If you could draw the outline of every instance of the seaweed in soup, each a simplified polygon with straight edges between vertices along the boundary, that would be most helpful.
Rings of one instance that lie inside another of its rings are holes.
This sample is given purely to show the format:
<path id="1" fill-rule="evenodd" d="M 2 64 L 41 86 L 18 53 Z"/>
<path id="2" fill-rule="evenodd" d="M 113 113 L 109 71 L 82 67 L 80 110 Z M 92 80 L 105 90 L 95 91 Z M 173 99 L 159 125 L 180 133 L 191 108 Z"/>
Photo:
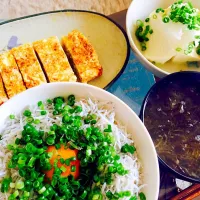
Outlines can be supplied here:
<path id="1" fill-rule="evenodd" d="M 144 122 L 147 128 L 150 133 L 156 147 L 157 152 L 161 159 L 169 166 L 178 172 L 185 175 L 190 176 L 194 178 L 200 178 L 200 83 L 198 84 L 194 81 L 189 82 L 183 79 L 178 81 L 165 82 L 160 88 L 155 88 L 150 94 L 148 101 L 146 105 L 144 116 Z"/>

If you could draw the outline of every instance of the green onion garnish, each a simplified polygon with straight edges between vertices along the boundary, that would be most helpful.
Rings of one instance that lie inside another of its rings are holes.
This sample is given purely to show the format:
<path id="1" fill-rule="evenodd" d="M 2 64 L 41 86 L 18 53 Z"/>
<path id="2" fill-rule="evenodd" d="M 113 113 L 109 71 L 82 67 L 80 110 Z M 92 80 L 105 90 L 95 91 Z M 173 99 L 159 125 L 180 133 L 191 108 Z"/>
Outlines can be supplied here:
<path id="1" fill-rule="evenodd" d="M 155 13 L 153 16 L 153 19 L 157 19 L 157 15 Z"/>
<path id="2" fill-rule="evenodd" d="M 121 151 L 123 153 L 128 153 L 128 152 L 132 154 L 136 151 L 136 148 L 133 146 L 126 144 L 122 146 Z"/>
<path id="3" fill-rule="evenodd" d="M 23 114 L 24 116 L 29 117 L 31 116 L 31 111 L 29 110 L 25 110 Z"/>
<path id="4" fill-rule="evenodd" d="M 170 18 L 168 17 L 164 17 L 163 20 L 164 23 L 168 23 L 170 20 Z"/>
<path id="5" fill-rule="evenodd" d="M 182 48 L 178 47 L 179 48 L 176 48 L 177 53 L 178 52 L 182 51 Z"/>
<path id="6" fill-rule="evenodd" d="M 8 117 L 10 117 L 10 119 L 15 119 L 15 115 L 12 114 Z"/>
<path id="7" fill-rule="evenodd" d="M 146 200 L 146 197 L 144 193 L 142 192 L 140 193 L 139 194 L 140 200 Z"/>
<path id="8" fill-rule="evenodd" d="M 44 110 L 39 113 L 42 115 L 46 115 L 47 113 L 48 112 Z"/>

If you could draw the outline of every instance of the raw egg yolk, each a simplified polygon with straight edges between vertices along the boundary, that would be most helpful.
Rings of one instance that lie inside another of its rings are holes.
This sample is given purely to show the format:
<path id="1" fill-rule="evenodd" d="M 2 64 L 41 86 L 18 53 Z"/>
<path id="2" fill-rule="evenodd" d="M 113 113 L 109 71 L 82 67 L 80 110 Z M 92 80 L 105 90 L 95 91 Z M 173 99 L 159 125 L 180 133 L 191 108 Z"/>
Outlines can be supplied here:
<path id="1" fill-rule="evenodd" d="M 56 149 L 55 146 L 49 146 L 47 150 L 48 153 L 52 153 L 52 155 L 50 159 L 50 164 L 52 165 L 52 169 L 48 171 L 45 172 L 46 178 L 50 179 L 51 180 L 54 173 L 54 163 L 57 159 L 58 162 L 57 163 L 58 168 L 60 168 L 63 166 L 66 170 L 60 174 L 62 175 L 60 176 L 66 177 L 70 175 L 74 176 L 75 179 L 77 179 L 79 175 L 80 162 L 77 158 L 78 150 L 73 150 L 69 148 L 62 145 L 60 149 Z M 65 160 L 68 159 L 73 158 L 71 157 L 76 157 L 76 159 L 75 161 L 71 161 L 69 166 L 68 166 L 65 164 L 61 164 L 60 160 L 61 158 Z M 76 169 L 73 173 L 71 170 L 71 166 L 75 166 Z"/>

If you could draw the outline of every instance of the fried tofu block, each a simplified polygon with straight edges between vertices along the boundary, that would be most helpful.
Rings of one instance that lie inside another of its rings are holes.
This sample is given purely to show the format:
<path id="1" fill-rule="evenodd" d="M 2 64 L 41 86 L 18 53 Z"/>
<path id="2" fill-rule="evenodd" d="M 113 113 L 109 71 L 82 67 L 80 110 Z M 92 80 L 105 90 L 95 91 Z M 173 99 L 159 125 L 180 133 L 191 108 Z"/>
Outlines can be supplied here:
<path id="1" fill-rule="evenodd" d="M 47 39 L 39 40 L 40 41 L 33 42 L 33 46 L 42 64 L 45 71 L 50 82 L 62 82 L 66 81 L 75 82 L 77 79 L 68 61 L 67 57 L 64 52 L 58 38 L 54 36 Z"/>
<path id="2" fill-rule="evenodd" d="M 25 44 L 18 47 L 13 48 L 11 51 L 15 59 L 21 73 L 23 77 L 24 82 L 26 86 L 26 88 L 30 88 L 47 82 L 43 71 L 37 58 L 33 48 L 31 44 Z"/>
<path id="3" fill-rule="evenodd" d="M 76 71 L 81 81 L 82 82 L 86 83 L 102 75 L 103 69 L 99 62 L 97 54 L 95 50 L 91 44 L 88 40 L 83 34 L 76 30 L 74 30 L 67 35 L 62 38 L 62 44 L 64 49 L 71 60 Z"/>
<path id="4" fill-rule="evenodd" d="M 7 96 L 5 92 L 3 82 L 1 76 L 0 77 L 0 105 L 1 105 L 8 100 Z"/>
<path id="5" fill-rule="evenodd" d="M 26 90 L 23 80 L 17 65 L 13 56 L 11 53 L 12 52 L 6 52 L 0 55 L 0 66 L 1 74 L 5 87 L 8 97 L 10 98 L 19 93 L 25 90 Z"/>

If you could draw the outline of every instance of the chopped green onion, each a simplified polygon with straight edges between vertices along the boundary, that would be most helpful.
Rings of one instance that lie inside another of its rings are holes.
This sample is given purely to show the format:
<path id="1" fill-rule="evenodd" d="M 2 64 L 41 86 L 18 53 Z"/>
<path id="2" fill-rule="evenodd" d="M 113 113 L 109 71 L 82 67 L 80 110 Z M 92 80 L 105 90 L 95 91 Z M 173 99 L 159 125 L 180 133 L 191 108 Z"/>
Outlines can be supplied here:
<path id="1" fill-rule="evenodd" d="M 170 18 L 168 17 L 164 17 L 163 20 L 164 23 L 168 23 L 170 20 Z"/>
<path id="2" fill-rule="evenodd" d="M 76 159 L 75 155 L 74 157 L 72 157 L 71 156 L 70 161 L 75 161 Z"/>
<path id="3" fill-rule="evenodd" d="M 53 152 L 48 152 L 48 157 L 51 158 L 53 156 Z"/>
<path id="4" fill-rule="evenodd" d="M 24 191 L 24 197 L 29 197 L 30 196 L 30 192 L 26 191 Z"/>
<path id="5" fill-rule="evenodd" d="M 48 99 L 47 102 L 48 104 L 52 104 L 54 102 L 50 99 Z"/>
<path id="6" fill-rule="evenodd" d="M 4 178 L 2 182 L 1 183 L 1 192 L 4 193 L 8 192 L 10 183 L 12 182 L 12 179 L 10 178 Z"/>
<path id="7" fill-rule="evenodd" d="M 163 12 L 165 11 L 161 8 L 157 8 L 159 9 L 156 9 L 156 13 Z"/>
<path id="8" fill-rule="evenodd" d="M 62 97 L 57 97 L 53 99 L 54 104 L 63 104 L 64 102 L 64 98 Z"/>
<path id="9" fill-rule="evenodd" d="M 39 108 L 41 105 L 43 105 L 43 102 L 41 101 L 40 100 L 37 104 Z"/>
<path id="10" fill-rule="evenodd" d="M 79 113 L 82 112 L 82 107 L 80 106 L 76 106 L 74 109 L 75 113 Z"/>
<path id="11" fill-rule="evenodd" d="M 58 142 L 56 145 L 55 143 L 55 148 L 58 149 L 62 148 L 61 147 L 61 146 Z"/>
<path id="12" fill-rule="evenodd" d="M 177 53 L 178 52 L 182 51 L 182 48 L 178 47 L 179 48 L 176 48 Z"/>
<path id="13" fill-rule="evenodd" d="M 112 128 L 110 124 L 109 124 L 107 129 L 104 129 L 104 132 L 112 132 Z"/>
<path id="14" fill-rule="evenodd" d="M 16 191 L 12 194 L 11 194 L 9 198 L 11 197 L 11 199 L 17 199 L 15 198 L 19 196 L 19 191 L 18 190 L 14 190 Z"/>
<path id="15" fill-rule="evenodd" d="M 25 110 L 23 114 L 24 116 L 29 117 L 31 116 L 31 111 L 29 110 Z"/>
<path id="16" fill-rule="evenodd" d="M 85 199 L 88 193 L 85 189 L 81 195 L 80 194 L 80 199 Z"/>
<path id="17" fill-rule="evenodd" d="M 197 54 L 200 55 L 200 47 L 198 47 L 196 51 Z"/>
<path id="18" fill-rule="evenodd" d="M 58 111 L 54 110 L 53 113 L 53 115 L 58 115 L 60 113 Z"/>
<path id="19" fill-rule="evenodd" d="M 65 162 L 65 161 L 62 157 L 60 160 L 61 165 L 62 164 L 66 163 Z"/>
<path id="20" fill-rule="evenodd" d="M 55 135 L 55 131 L 50 131 L 49 130 L 48 135 Z"/>
<path id="21" fill-rule="evenodd" d="M 138 200 L 137 196 L 133 196 L 128 200 Z"/>
<path id="22" fill-rule="evenodd" d="M 153 16 L 153 19 L 157 19 L 157 15 L 155 13 Z"/>
<path id="23" fill-rule="evenodd" d="M 76 167 L 77 166 L 73 165 L 71 167 L 71 172 L 75 172 L 76 171 Z"/>
<path id="24" fill-rule="evenodd" d="M 35 163 L 36 159 L 35 157 L 31 157 L 31 158 L 28 163 L 27 166 L 29 167 L 33 167 Z"/>
<path id="25" fill-rule="evenodd" d="M 136 23 L 139 28 L 139 26 L 143 27 L 144 25 L 143 21 L 141 20 L 137 20 Z"/>
<path id="26" fill-rule="evenodd" d="M 140 193 L 139 194 L 140 200 L 146 200 L 146 197 L 144 193 L 142 192 Z"/>
<path id="27" fill-rule="evenodd" d="M 8 117 L 10 117 L 10 119 L 15 119 L 15 115 L 12 114 Z"/>
<path id="28" fill-rule="evenodd" d="M 60 168 L 62 172 L 66 172 L 67 169 L 63 166 L 60 167 L 62 168 Z"/>
<path id="29" fill-rule="evenodd" d="M 75 96 L 73 95 L 69 95 L 68 98 L 68 105 L 70 106 L 74 106 L 75 102 Z"/>
<path id="30" fill-rule="evenodd" d="M 38 119 L 36 119 L 32 122 L 35 124 L 39 124 L 40 122 L 40 120 Z"/>
<path id="31" fill-rule="evenodd" d="M 189 2 L 182 4 L 182 2 L 177 3 L 175 2 L 171 7 L 171 11 L 169 16 L 172 21 L 176 23 L 181 23 L 187 25 L 188 29 L 191 30 L 200 30 L 200 26 L 199 15 L 197 11 L 197 9 L 193 8 L 193 5 Z"/>
<path id="32" fill-rule="evenodd" d="M 49 145 L 53 145 L 55 143 L 55 139 L 53 135 L 53 138 L 52 135 L 48 136 L 46 139 L 46 143 Z"/>
<path id="33" fill-rule="evenodd" d="M 123 195 L 127 197 L 131 196 L 131 192 L 130 191 L 126 191 L 122 193 L 124 194 Z"/>
<path id="34" fill-rule="evenodd" d="M 187 55 L 189 54 L 189 51 L 188 50 L 184 50 L 184 54 Z"/>
<path id="35" fill-rule="evenodd" d="M 47 113 L 48 112 L 44 110 L 39 113 L 42 115 L 46 115 Z"/>
<path id="36" fill-rule="evenodd" d="M 123 153 L 128 153 L 128 152 L 132 154 L 136 151 L 136 148 L 133 146 L 126 144 L 122 146 L 121 151 Z"/>
<path id="37" fill-rule="evenodd" d="M 148 32 L 151 34 L 153 34 L 153 30 L 152 29 Z"/>
<path id="38" fill-rule="evenodd" d="M 13 183 L 11 182 L 9 186 L 11 187 L 9 188 L 15 188 L 15 183 Z"/>
<path id="39" fill-rule="evenodd" d="M 34 118 L 32 117 L 27 117 L 26 120 L 27 123 L 32 123 L 34 120 Z"/>
<path id="40" fill-rule="evenodd" d="M 46 191 L 46 187 L 44 186 L 37 192 L 40 194 L 44 193 Z"/>
<path id="41" fill-rule="evenodd" d="M 71 160 L 70 159 L 66 159 L 65 162 L 66 165 L 69 166 L 70 166 L 70 162 Z"/>
<path id="42" fill-rule="evenodd" d="M 16 183 L 15 188 L 20 190 L 24 188 L 24 182 L 23 181 L 19 181 L 17 182 Z"/>

